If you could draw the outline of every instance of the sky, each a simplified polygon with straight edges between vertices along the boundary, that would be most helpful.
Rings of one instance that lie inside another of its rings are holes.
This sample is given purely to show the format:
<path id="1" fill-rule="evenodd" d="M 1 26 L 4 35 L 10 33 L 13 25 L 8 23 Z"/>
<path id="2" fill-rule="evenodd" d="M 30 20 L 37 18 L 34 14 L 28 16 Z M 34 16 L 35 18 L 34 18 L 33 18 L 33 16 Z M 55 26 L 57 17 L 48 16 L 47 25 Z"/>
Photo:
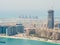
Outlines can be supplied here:
<path id="1" fill-rule="evenodd" d="M 59 17 L 60 17 L 60 0 L 0 0 L 0 18 L 14 18 L 12 17 L 17 18 L 20 16 L 33 16 L 31 17 L 36 16 L 37 16 L 41 19 L 47 18 L 48 12 L 48 10 L 53 9 L 55 13 L 55 17 Z M 58 19 L 59 18 L 57 18 L 57 19 Z"/>

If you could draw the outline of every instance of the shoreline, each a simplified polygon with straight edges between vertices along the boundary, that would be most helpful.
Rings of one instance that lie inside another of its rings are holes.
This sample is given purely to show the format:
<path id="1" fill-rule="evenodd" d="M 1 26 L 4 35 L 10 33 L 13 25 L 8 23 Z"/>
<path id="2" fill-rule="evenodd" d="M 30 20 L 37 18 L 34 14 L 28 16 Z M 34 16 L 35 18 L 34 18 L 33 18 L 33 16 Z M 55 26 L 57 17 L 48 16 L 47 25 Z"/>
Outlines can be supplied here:
<path id="1" fill-rule="evenodd" d="M 0 37 L 7 38 L 19 39 L 21 39 L 32 40 L 38 41 L 47 42 L 51 43 L 60 44 L 60 40 L 59 43 L 52 40 L 47 39 L 49 40 L 47 40 L 43 38 L 34 37 L 30 38 L 32 37 L 27 38 L 29 37 L 21 37 L 9 36 L 0 36 Z"/>

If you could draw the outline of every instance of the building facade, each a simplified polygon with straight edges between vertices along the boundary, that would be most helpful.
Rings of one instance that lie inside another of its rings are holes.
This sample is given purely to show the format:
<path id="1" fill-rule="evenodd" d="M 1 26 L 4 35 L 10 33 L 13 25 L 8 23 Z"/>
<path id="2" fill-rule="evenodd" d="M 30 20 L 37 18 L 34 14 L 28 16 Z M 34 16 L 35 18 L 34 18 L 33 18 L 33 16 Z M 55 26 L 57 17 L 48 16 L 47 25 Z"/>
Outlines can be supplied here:
<path id="1" fill-rule="evenodd" d="M 54 11 L 53 10 L 49 10 L 48 13 L 48 27 L 49 29 L 53 29 L 54 27 Z"/>
<path id="2" fill-rule="evenodd" d="M 16 24 L 16 27 L 17 33 L 24 33 L 24 26 L 21 24 Z"/>
<path id="3" fill-rule="evenodd" d="M 6 32 L 7 26 L 0 26 L 0 34 L 6 34 Z"/>
<path id="4" fill-rule="evenodd" d="M 6 30 L 6 35 L 11 36 L 17 34 L 16 26 L 9 26 Z"/>

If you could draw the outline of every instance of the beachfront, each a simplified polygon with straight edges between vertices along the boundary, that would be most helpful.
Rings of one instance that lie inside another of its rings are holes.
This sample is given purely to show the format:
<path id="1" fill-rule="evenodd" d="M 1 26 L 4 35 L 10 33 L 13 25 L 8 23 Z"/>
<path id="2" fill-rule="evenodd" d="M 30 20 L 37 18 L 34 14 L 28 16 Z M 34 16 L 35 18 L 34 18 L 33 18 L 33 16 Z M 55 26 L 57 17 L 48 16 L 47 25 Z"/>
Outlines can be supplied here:
<path id="1" fill-rule="evenodd" d="M 30 36 L 25 36 L 22 34 L 18 34 L 14 36 L 1 36 L 0 34 L 0 37 L 9 38 L 20 39 L 32 40 L 40 41 L 47 42 L 60 44 L 60 40 L 51 40 L 43 38 L 34 37 Z"/>

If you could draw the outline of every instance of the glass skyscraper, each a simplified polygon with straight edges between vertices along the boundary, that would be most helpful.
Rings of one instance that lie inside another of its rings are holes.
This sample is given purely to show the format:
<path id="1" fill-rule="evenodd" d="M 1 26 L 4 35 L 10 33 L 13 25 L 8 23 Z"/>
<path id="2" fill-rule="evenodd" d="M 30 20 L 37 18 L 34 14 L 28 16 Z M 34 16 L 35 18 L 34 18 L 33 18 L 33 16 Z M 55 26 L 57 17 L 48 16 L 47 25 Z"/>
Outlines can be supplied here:
<path id="1" fill-rule="evenodd" d="M 24 33 L 24 26 L 21 24 L 16 24 L 16 27 L 17 33 Z"/>
<path id="2" fill-rule="evenodd" d="M 48 13 L 48 27 L 49 29 L 53 29 L 54 27 L 54 11 L 53 10 L 49 10 Z"/>

